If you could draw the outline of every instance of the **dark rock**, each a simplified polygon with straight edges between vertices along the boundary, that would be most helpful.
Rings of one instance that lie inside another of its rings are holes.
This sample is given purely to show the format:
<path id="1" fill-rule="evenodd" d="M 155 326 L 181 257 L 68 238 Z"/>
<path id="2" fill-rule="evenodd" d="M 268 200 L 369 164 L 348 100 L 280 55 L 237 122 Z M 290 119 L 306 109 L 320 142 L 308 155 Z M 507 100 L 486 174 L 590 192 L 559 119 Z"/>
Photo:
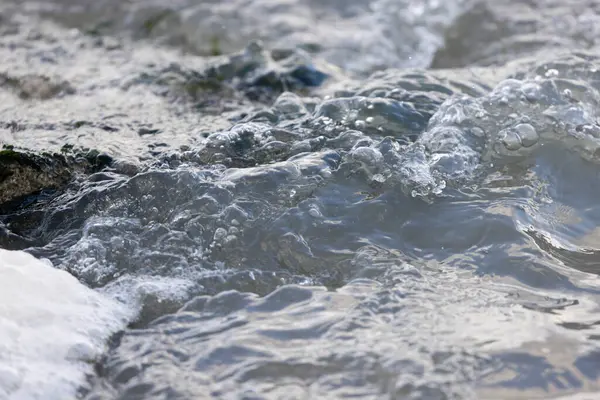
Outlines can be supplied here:
<path id="1" fill-rule="evenodd" d="M 112 164 L 112 158 L 95 150 L 84 152 L 75 152 L 69 147 L 63 148 L 63 154 L 49 153 L 36 154 L 28 151 L 16 150 L 9 146 L 0 151 L 0 206 L 47 189 L 61 189 L 70 182 L 76 173 L 92 173 L 104 169 Z"/>
<path id="2" fill-rule="evenodd" d="M 282 93 L 287 91 L 305 94 L 333 77 L 333 73 L 327 65 L 316 63 L 308 54 L 299 49 L 281 54 L 277 54 L 277 62 L 272 57 L 271 52 L 264 49 L 260 43 L 254 41 L 242 51 L 230 55 L 215 57 L 204 69 L 195 69 L 176 64 L 172 64 L 168 67 L 153 73 L 149 72 L 138 76 L 124 85 L 124 89 L 139 84 L 152 84 L 158 86 L 161 94 L 193 102 L 200 107 L 222 104 L 230 100 L 270 103 Z"/>
<path id="3" fill-rule="evenodd" d="M 66 184 L 72 175 L 67 161 L 65 157 L 57 154 L 53 155 L 47 154 L 38 155 L 22 152 L 18 152 L 11 149 L 0 150 L 0 204 L 8 202 L 17 198 L 37 192 L 43 189 L 60 187 Z"/>

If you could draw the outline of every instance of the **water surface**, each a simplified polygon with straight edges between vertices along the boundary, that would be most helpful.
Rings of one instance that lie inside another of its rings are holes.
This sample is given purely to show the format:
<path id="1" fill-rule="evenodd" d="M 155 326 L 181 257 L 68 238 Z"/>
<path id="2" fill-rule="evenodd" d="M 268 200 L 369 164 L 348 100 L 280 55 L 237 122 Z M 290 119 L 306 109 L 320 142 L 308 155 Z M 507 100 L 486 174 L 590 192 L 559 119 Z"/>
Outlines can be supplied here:
<path id="1" fill-rule="evenodd" d="M 85 399 L 385 399 L 593 399 L 600 388 L 599 303 L 600 250 L 598 243 L 600 64 L 591 28 L 600 13 L 597 1 L 518 2 L 314 1 L 178 1 L 166 6 L 150 1 L 24 1 L 3 3 L 0 49 L 4 62 L 0 75 L 0 143 L 37 151 L 60 151 L 66 146 L 96 149 L 115 160 L 103 172 L 78 176 L 65 188 L 36 195 L 2 211 L 0 246 L 44 258 L 103 295 L 122 303 L 138 316 L 112 341 L 78 394 Z"/>

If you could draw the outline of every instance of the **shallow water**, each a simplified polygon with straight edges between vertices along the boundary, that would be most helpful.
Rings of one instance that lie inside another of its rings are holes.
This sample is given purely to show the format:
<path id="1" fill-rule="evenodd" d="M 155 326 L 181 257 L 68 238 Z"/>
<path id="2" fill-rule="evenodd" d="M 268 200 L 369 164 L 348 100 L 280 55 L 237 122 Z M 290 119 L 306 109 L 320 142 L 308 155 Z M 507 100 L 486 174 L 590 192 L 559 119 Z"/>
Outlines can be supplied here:
<path id="1" fill-rule="evenodd" d="M 109 299 L 123 303 L 136 317 L 112 340 L 79 391 L 85 399 L 306 399 L 311 398 L 412 399 L 595 399 L 600 388 L 600 289 L 599 226 L 600 66 L 592 32 L 583 28 L 600 16 L 600 3 L 585 1 L 539 3 L 372 1 L 178 1 L 167 7 L 151 1 L 81 3 L 73 0 L 3 2 L 0 49 L 4 61 L 0 76 L 0 143 L 37 151 L 60 151 L 66 146 L 97 149 L 114 160 L 109 168 L 91 175 L 77 174 L 67 187 L 36 194 L 0 210 L 0 246 L 44 258 Z M 7 399 L 29 384 L 11 382 Z M 50 398 L 72 397 L 71 388 Z"/>

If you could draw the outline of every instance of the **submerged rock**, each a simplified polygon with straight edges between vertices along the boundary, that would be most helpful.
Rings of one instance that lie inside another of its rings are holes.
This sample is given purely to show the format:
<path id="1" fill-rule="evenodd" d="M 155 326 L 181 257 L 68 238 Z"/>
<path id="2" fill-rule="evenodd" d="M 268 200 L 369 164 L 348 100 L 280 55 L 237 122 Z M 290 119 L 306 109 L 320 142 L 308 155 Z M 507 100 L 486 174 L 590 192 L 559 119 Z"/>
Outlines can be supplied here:
<path id="1" fill-rule="evenodd" d="M 302 93 L 307 93 L 312 88 L 318 87 L 328 80 L 332 80 L 339 73 L 335 68 L 325 63 L 314 60 L 306 53 L 300 49 L 286 52 L 274 50 L 269 52 L 260 42 L 253 42 L 240 52 L 213 58 L 201 69 L 174 63 L 155 72 L 145 72 L 129 82 L 123 88 L 128 89 L 134 85 L 150 83 L 161 88 L 158 92 L 170 97 L 191 101 L 198 108 L 204 109 L 221 103 L 220 111 L 232 100 L 242 103 L 249 100 L 261 103 L 271 103 L 282 93 L 288 91 Z"/>

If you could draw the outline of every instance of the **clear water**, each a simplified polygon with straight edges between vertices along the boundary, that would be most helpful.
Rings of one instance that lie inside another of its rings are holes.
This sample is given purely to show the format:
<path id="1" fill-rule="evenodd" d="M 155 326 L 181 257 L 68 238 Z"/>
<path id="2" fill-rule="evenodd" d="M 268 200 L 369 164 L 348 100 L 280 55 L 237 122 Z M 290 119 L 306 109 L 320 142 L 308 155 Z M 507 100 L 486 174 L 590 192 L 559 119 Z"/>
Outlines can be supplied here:
<path id="1" fill-rule="evenodd" d="M 0 40 L 4 74 L 21 84 L 0 86 L 0 142 L 36 150 L 58 150 L 65 144 L 102 150 L 115 159 L 111 170 L 78 178 L 64 190 L 45 194 L 2 212 L 0 246 L 45 258 L 86 285 L 125 304 L 138 315 L 114 340 L 79 393 L 85 399 L 338 399 L 502 399 L 597 398 L 600 387 L 599 258 L 600 62 L 592 29 L 600 15 L 600 3 L 594 1 L 510 2 L 325 1 L 177 1 L 167 7 L 158 2 L 6 1 Z M 69 88 L 45 97 L 26 74 L 47 76 Z"/>

